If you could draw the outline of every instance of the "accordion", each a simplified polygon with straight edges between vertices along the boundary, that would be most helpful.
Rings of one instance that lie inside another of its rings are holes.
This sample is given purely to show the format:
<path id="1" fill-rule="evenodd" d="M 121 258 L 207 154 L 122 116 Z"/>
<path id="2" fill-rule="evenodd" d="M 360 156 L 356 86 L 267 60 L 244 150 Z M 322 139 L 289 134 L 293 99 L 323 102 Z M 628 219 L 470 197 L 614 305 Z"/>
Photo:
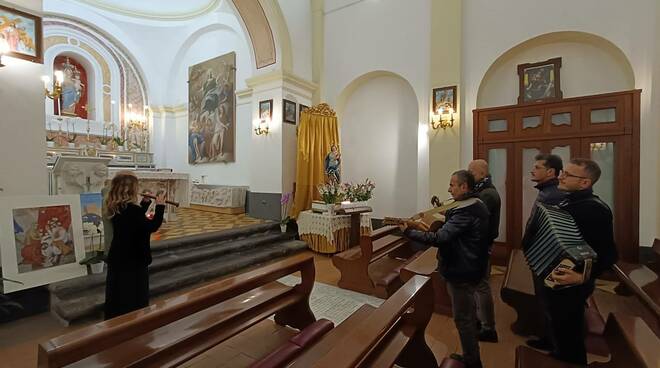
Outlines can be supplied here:
<path id="1" fill-rule="evenodd" d="M 597 259 L 597 254 L 584 240 L 572 216 L 567 212 L 555 206 L 549 206 L 539 203 L 530 221 L 536 226 L 536 231 L 524 252 L 528 265 L 535 276 L 543 278 L 546 286 L 556 289 L 571 286 L 557 284 L 552 277 L 553 270 L 571 269 L 582 273 L 584 279 L 589 278 L 593 262 Z"/>

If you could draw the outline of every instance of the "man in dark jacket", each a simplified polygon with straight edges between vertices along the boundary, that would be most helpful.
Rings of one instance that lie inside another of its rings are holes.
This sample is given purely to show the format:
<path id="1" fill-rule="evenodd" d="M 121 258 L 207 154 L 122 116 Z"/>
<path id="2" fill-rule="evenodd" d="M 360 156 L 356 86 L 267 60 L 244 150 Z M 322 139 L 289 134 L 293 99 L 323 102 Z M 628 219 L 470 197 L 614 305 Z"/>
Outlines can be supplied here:
<path id="1" fill-rule="evenodd" d="M 558 189 L 559 182 L 558 177 L 563 168 L 563 164 L 562 160 L 559 156 L 552 154 L 540 154 L 535 157 L 535 162 L 530 173 L 531 181 L 536 183 L 535 188 L 539 191 L 530 213 L 530 220 L 539 203 L 550 205 L 557 205 L 565 199 L 566 193 Z M 545 336 L 538 336 L 541 338 L 527 340 L 527 344 L 534 348 L 544 350 L 552 350 L 553 345 L 547 331 Z M 545 291 L 542 278 L 534 277 L 534 286 L 535 294 L 539 295 Z M 540 306 L 545 315 L 546 326 L 550 326 L 550 316 L 545 312 L 547 308 Z M 527 245 L 528 241 L 524 235 L 522 243 Z M 539 298 L 541 304 L 545 298 Z"/>
<path id="2" fill-rule="evenodd" d="M 414 230 L 402 224 L 402 229 L 409 238 L 427 243 L 438 248 L 439 271 L 447 282 L 447 288 L 452 300 L 452 307 L 456 326 L 459 332 L 463 353 L 463 357 L 455 356 L 465 362 L 467 368 L 482 368 L 480 357 L 477 324 L 477 318 L 474 299 L 474 295 L 477 286 L 486 271 L 489 257 L 488 252 L 490 237 L 488 224 L 489 214 L 485 205 L 477 198 L 473 192 L 475 182 L 472 174 L 465 170 L 459 170 L 452 175 L 450 182 L 449 191 L 454 199 L 459 202 L 458 206 L 446 211 L 446 223 L 436 232 L 430 232 Z"/>
<path id="3" fill-rule="evenodd" d="M 492 178 L 489 172 L 488 164 L 484 159 L 472 160 L 468 166 L 468 171 L 474 175 L 476 183 L 474 191 L 486 206 L 489 212 L 489 255 L 492 248 L 492 244 L 499 234 L 499 226 L 501 202 L 498 192 L 492 182 Z M 490 264 L 477 288 L 474 296 L 481 328 L 479 334 L 479 341 L 498 342 L 498 336 L 495 327 L 494 305 L 489 281 L 490 271 Z"/>
<path id="4" fill-rule="evenodd" d="M 597 254 L 597 259 L 589 276 L 585 278 L 581 273 L 571 270 L 553 271 L 552 278 L 560 285 L 569 287 L 556 290 L 545 287 L 539 297 L 543 299 L 542 305 L 550 317 L 549 331 L 555 346 L 552 355 L 561 360 L 572 363 L 586 365 L 587 361 L 585 343 L 584 314 L 586 300 L 594 290 L 595 278 L 614 264 L 618 257 L 613 234 L 613 217 L 610 208 L 592 192 L 592 186 L 600 179 L 601 171 L 596 162 L 588 159 L 577 158 L 570 161 L 559 176 L 559 189 L 568 193 L 567 198 L 558 205 L 572 216 L 584 239 Z M 533 235 L 538 224 L 531 223 L 527 230 L 529 239 L 533 239 Z"/>

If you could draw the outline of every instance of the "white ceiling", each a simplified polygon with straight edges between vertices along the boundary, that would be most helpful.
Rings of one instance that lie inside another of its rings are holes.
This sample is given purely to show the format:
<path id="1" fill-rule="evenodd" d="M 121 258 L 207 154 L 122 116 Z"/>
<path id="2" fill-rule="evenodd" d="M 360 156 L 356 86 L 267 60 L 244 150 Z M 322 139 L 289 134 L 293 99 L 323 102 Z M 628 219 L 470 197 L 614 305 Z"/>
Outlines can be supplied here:
<path id="1" fill-rule="evenodd" d="M 221 0 L 121 0 L 74 0 L 80 3 L 86 4 L 103 10 L 128 16 L 155 19 L 168 19 L 172 20 L 179 19 L 188 19 L 208 12 L 216 8 Z"/>

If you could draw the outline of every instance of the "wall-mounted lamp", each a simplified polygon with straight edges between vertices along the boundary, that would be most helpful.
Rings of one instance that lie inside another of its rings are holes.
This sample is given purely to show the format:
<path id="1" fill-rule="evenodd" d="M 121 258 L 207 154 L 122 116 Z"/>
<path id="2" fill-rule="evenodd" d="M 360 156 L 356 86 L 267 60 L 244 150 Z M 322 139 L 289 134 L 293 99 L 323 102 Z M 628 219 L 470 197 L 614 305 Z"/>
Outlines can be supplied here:
<path id="1" fill-rule="evenodd" d="M 269 124 L 267 119 L 262 119 L 258 127 L 254 129 L 256 135 L 267 135 L 269 131 Z"/>
<path id="2" fill-rule="evenodd" d="M 434 129 L 453 127 L 454 119 L 454 109 L 448 105 L 446 105 L 438 108 L 438 109 L 432 116 L 431 123 L 431 127 Z"/>
<path id="3" fill-rule="evenodd" d="M 62 92 L 62 84 L 64 80 L 64 76 L 62 71 L 58 70 L 54 72 L 55 78 L 52 85 L 52 92 L 48 90 L 48 85 L 51 79 L 47 76 L 42 76 L 42 80 L 44 83 L 44 90 L 45 96 L 51 99 L 55 99 L 59 98 Z"/>
<path id="4" fill-rule="evenodd" d="M 6 65 L 2 64 L 2 60 L 1 60 L 3 55 L 7 54 L 10 50 L 9 44 L 8 44 L 7 40 L 3 37 L 4 38 L 0 38 L 0 67 L 4 67 Z"/>

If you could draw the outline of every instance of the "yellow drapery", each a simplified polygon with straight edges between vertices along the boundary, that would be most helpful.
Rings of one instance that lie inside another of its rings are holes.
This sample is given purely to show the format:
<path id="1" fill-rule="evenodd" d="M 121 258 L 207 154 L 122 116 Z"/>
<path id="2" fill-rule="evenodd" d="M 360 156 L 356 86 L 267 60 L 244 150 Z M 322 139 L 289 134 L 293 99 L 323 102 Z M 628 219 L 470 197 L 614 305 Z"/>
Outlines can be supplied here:
<path id="1" fill-rule="evenodd" d="M 339 146 L 339 135 L 336 114 L 327 104 L 321 103 L 301 113 L 297 144 L 297 166 L 295 198 L 291 216 L 296 219 L 300 212 L 311 208 L 311 201 L 320 197 L 316 186 L 325 182 L 325 170 L 324 165 L 325 159 L 333 144 Z"/>

